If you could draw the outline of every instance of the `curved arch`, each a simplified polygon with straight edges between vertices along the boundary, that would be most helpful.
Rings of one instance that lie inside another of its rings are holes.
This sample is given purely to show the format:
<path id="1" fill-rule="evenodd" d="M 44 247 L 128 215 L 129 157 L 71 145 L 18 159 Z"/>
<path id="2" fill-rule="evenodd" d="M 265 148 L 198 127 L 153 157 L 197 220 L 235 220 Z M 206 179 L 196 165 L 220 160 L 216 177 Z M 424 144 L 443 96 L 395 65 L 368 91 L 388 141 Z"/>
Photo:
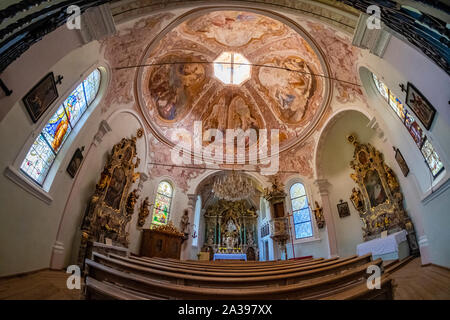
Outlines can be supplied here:
<path id="1" fill-rule="evenodd" d="M 145 167 L 140 170 L 143 172 L 147 174 L 148 174 L 147 164 L 148 154 L 148 138 L 146 130 L 146 127 L 143 122 L 140 116 L 135 110 L 131 109 L 120 109 L 113 112 L 107 117 L 107 121 L 110 121 L 117 117 L 119 114 L 123 113 L 127 113 L 133 116 L 138 122 L 144 132 L 143 136 L 144 140 L 144 148 L 145 146 L 144 157 L 145 157 L 141 163 L 142 164 L 140 165 Z"/>
<path id="2" fill-rule="evenodd" d="M 331 129 L 335 123 L 349 112 L 358 112 L 365 116 L 369 120 L 373 118 L 373 116 L 367 109 L 354 107 L 346 107 L 348 108 L 343 108 L 333 113 L 325 123 L 316 142 L 315 148 L 316 152 L 315 151 L 314 159 L 316 179 L 324 178 L 320 164 L 321 157 L 326 137 Z"/>

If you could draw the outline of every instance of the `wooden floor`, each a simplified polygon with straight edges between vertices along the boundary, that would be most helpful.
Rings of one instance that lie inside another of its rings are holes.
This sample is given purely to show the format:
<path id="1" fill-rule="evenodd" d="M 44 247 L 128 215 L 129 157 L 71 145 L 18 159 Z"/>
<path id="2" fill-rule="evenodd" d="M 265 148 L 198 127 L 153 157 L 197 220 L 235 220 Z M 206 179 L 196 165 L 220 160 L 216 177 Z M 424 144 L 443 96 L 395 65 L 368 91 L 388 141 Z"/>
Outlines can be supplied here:
<path id="1" fill-rule="evenodd" d="M 420 258 L 415 258 L 395 272 L 391 276 L 394 280 L 397 287 L 394 290 L 394 296 L 395 300 L 450 300 L 450 271 L 433 265 L 422 267 Z"/>
<path id="2" fill-rule="evenodd" d="M 450 300 L 450 271 L 434 266 L 421 267 L 420 258 L 415 258 L 395 272 L 391 276 L 395 281 L 396 286 L 393 297 L 397 300 L 409 300 L 413 299 L 424 300 L 441 299 Z M 80 290 L 69 290 L 66 286 L 66 281 L 69 274 L 62 271 L 53 271 L 47 270 L 22 276 L 10 278 L 0 279 L 0 300 L 10 299 L 23 300 L 31 299 L 42 300 L 77 300 L 82 298 Z"/>
<path id="3" fill-rule="evenodd" d="M 78 300 L 82 298 L 81 291 L 76 289 L 70 290 L 67 287 L 66 282 L 69 275 L 63 271 L 58 271 L 46 270 L 30 274 L 11 278 L 0 279 L 0 300 L 65 300 Z"/>

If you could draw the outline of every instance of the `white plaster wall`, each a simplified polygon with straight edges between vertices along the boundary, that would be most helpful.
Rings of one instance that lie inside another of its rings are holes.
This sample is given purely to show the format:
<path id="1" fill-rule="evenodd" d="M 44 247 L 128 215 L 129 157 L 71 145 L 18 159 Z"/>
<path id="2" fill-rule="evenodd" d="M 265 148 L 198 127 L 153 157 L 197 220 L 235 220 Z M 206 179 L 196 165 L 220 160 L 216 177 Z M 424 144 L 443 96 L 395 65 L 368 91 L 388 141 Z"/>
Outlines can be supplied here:
<path id="1" fill-rule="evenodd" d="M 379 96 L 374 89 L 373 85 L 364 75 L 364 69 L 360 69 L 361 78 L 370 107 L 376 116 L 389 140 L 390 144 L 400 149 L 410 169 L 409 175 L 405 178 L 398 169 L 391 151 L 384 154 L 394 163 L 393 168 L 397 175 L 405 197 L 405 208 L 412 218 L 415 224 L 418 237 L 425 237 L 424 246 L 421 250 L 428 251 L 429 259 L 423 255 L 422 262 L 427 263 L 431 262 L 439 265 L 450 266 L 450 249 L 447 244 L 450 240 L 448 211 L 450 191 L 449 184 L 449 170 L 445 171 L 433 181 L 429 171 L 419 150 L 407 131 L 387 104 Z M 359 63 L 361 67 L 365 67 L 377 74 L 396 95 L 404 103 L 406 93 L 401 91 L 399 84 L 413 83 L 424 95 L 437 110 L 432 126 L 425 134 L 431 140 L 446 168 L 450 168 L 450 109 L 448 103 L 450 99 L 450 77 L 419 51 L 393 36 L 382 59 L 369 54 L 365 50 Z M 439 195 L 435 197 L 436 191 Z"/>
<path id="2" fill-rule="evenodd" d="M 30 73 L 34 80 L 30 83 L 24 74 L 22 83 L 17 83 L 12 89 L 19 93 L 28 91 L 34 83 L 44 76 L 50 68 L 56 75 L 62 74 L 64 78 L 62 85 L 58 86 L 60 98 L 42 117 L 38 123 L 33 124 L 23 104 L 17 96 L 15 102 L 5 98 L 1 100 L 2 108 L 11 108 L 0 123 L 0 148 L 5 151 L 0 154 L 0 215 L 1 219 L 0 228 L 0 275 L 4 275 L 29 271 L 48 267 L 53 243 L 55 241 L 59 223 L 69 193 L 74 181 L 65 171 L 75 149 L 84 145 L 88 148 L 93 136 L 97 130 L 99 110 L 87 111 L 91 114 L 91 119 L 82 125 L 76 126 L 77 130 L 83 129 L 79 134 L 70 138 L 64 145 L 57 160 L 60 165 L 49 194 L 53 199 L 52 203 L 48 205 L 22 189 L 3 175 L 7 166 L 13 164 L 18 156 L 29 148 L 46 121 L 55 111 L 62 99 L 69 94 L 73 86 L 82 80 L 82 74 L 98 62 L 98 56 L 99 46 L 97 42 L 93 42 L 73 51 L 62 60 L 54 62 L 52 67 L 41 70 L 34 57 L 33 61 L 36 68 L 30 68 Z M 15 63 L 11 68 L 21 74 L 29 67 L 31 57 L 24 56 Z M 50 64 L 42 53 L 43 64 Z M 94 108 L 98 100 L 90 107 Z M 14 103 L 11 107 L 8 103 Z"/>

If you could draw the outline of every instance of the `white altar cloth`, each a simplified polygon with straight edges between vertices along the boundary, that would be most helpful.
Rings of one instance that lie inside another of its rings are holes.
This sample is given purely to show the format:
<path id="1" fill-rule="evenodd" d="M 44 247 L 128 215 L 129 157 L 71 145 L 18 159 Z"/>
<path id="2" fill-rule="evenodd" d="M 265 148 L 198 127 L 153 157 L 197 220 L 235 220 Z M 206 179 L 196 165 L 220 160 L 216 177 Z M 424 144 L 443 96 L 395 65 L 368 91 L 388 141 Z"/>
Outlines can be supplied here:
<path id="1" fill-rule="evenodd" d="M 357 245 L 357 254 L 360 256 L 370 253 L 374 256 L 381 255 L 393 252 L 399 252 L 399 243 L 406 241 L 406 237 L 407 233 L 405 229 L 400 231 L 392 234 L 384 238 L 379 238 L 368 241 Z"/>
<path id="2" fill-rule="evenodd" d="M 215 253 L 214 256 L 213 260 L 243 260 L 247 261 L 247 255 L 243 253 L 242 254 L 232 253 Z"/>

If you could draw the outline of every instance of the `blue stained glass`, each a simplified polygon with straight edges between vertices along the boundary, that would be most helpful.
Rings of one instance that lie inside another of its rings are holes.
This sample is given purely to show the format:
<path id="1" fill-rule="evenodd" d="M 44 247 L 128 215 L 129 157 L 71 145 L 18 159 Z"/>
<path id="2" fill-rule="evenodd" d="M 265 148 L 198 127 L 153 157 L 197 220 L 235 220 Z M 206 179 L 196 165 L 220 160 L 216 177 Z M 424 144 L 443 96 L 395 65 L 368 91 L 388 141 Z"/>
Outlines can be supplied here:
<path id="1" fill-rule="evenodd" d="M 49 143 L 55 152 L 56 154 L 69 134 L 71 130 L 66 114 L 62 105 L 61 105 L 51 119 L 49 120 L 42 133 Z"/>
<path id="2" fill-rule="evenodd" d="M 303 208 L 307 207 L 308 203 L 307 202 L 306 196 L 303 196 L 292 200 L 292 210 L 295 211 L 299 210 Z"/>
<path id="3" fill-rule="evenodd" d="M 63 103 L 64 107 L 66 108 L 66 112 L 69 118 L 69 119 L 73 128 L 85 111 L 87 107 L 85 100 L 83 88 L 83 84 L 80 84 Z"/>
<path id="4" fill-rule="evenodd" d="M 295 229 L 296 239 L 310 237 L 313 235 L 311 222 L 307 222 L 305 223 L 297 224 L 295 225 Z"/>
<path id="5" fill-rule="evenodd" d="M 100 71 L 96 69 L 84 80 L 84 86 L 86 94 L 87 104 L 89 105 L 95 98 L 97 94 L 100 83 Z"/>
<path id="6" fill-rule="evenodd" d="M 293 215 L 294 217 L 294 224 L 306 222 L 311 220 L 311 218 L 309 208 L 306 208 L 306 209 L 295 211 Z"/>
<path id="7" fill-rule="evenodd" d="M 42 135 L 39 135 L 28 152 L 21 166 L 21 170 L 38 183 L 42 185 L 43 182 L 55 158 L 55 156 L 53 152 L 45 140 Z"/>

